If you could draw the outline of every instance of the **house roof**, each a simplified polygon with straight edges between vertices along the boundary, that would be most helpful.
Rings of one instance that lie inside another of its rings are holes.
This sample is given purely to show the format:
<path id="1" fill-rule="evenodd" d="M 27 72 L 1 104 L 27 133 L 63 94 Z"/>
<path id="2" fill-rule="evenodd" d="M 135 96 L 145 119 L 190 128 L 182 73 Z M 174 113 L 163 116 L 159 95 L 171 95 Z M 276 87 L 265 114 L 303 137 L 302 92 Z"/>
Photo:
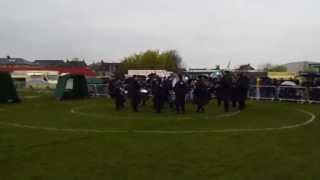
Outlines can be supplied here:
<path id="1" fill-rule="evenodd" d="M 86 67 L 39 67 L 35 66 L 37 67 L 22 68 L 24 67 L 8 68 L 0 68 L 0 72 L 10 72 L 19 70 L 26 71 L 31 70 L 29 71 L 41 70 L 54 71 L 58 71 L 60 75 L 61 74 L 67 73 L 72 74 L 79 74 L 87 76 L 96 76 L 96 73 L 94 72 L 90 69 Z"/>
<path id="2" fill-rule="evenodd" d="M 56 60 L 35 60 L 34 63 L 41 66 L 45 66 L 60 67 L 86 67 L 87 65 L 85 61 L 72 61 Z"/>
<path id="3" fill-rule="evenodd" d="M 255 70 L 250 64 L 246 64 L 244 65 L 239 65 L 241 66 L 237 69 L 240 70 Z"/>
<path id="4" fill-rule="evenodd" d="M 22 58 L 0 58 L 0 64 L 3 65 L 10 65 L 8 64 L 13 65 L 34 65 L 33 63 Z"/>
<path id="5" fill-rule="evenodd" d="M 35 60 L 34 63 L 42 66 L 63 66 L 67 64 L 62 60 Z"/>
<path id="6" fill-rule="evenodd" d="M 67 66 L 78 67 L 86 67 L 87 65 L 85 61 L 67 61 L 66 64 L 67 62 Z"/>

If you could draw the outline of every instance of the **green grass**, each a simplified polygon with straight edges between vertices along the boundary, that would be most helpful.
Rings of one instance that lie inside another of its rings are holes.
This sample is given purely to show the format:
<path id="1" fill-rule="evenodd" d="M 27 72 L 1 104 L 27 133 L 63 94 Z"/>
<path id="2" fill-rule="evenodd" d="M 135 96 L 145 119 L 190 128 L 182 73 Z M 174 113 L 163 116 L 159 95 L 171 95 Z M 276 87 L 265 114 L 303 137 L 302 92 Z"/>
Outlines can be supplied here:
<path id="1" fill-rule="evenodd" d="M 135 113 L 128 107 L 122 111 L 115 111 L 111 101 L 104 98 L 85 100 L 58 102 L 49 94 L 33 99 L 27 99 L 19 104 L 0 104 L 0 122 L 15 123 L 40 127 L 52 127 L 62 129 L 128 130 L 130 133 L 96 133 L 49 131 L 38 129 L 20 128 L 0 125 L 0 180 L 31 179 L 61 180 L 86 179 L 140 179 L 171 179 L 175 180 L 198 179 L 249 180 L 320 179 L 320 126 L 317 118 L 315 122 L 306 126 L 282 131 L 255 132 L 212 133 L 176 134 L 135 133 L 131 130 L 159 130 L 170 131 L 269 128 L 301 123 L 309 119 L 309 116 L 295 110 L 297 108 L 309 111 L 319 116 L 319 105 L 304 105 L 292 103 L 250 102 L 246 111 L 231 117 L 215 118 L 224 112 L 213 103 L 206 108 L 208 112 L 201 114 L 196 114 L 193 106 L 189 104 L 187 114 L 177 114 L 168 108 L 161 114 L 154 113 L 150 105 L 141 109 L 140 113 Z M 70 113 L 71 109 L 79 114 Z M 29 92 L 28 96 L 35 95 Z"/>

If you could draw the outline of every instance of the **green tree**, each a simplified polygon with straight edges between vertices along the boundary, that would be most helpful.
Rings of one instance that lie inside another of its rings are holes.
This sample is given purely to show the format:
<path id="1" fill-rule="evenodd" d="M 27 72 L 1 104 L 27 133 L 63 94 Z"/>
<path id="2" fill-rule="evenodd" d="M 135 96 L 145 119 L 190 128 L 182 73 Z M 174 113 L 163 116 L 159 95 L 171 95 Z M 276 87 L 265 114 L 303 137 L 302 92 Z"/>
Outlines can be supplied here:
<path id="1" fill-rule="evenodd" d="M 280 65 L 274 65 L 276 66 L 273 66 L 267 70 L 270 72 L 287 72 L 287 70 L 286 66 Z"/>
<path id="2" fill-rule="evenodd" d="M 137 54 L 132 55 L 124 58 L 121 63 L 119 71 L 120 72 L 124 74 L 130 69 L 153 70 L 166 70 L 174 72 L 178 72 L 182 67 L 182 58 L 181 58 L 176 50 L 170 50 L 162 52 L 158 50 L 147 50 L 147 51 Z"/>

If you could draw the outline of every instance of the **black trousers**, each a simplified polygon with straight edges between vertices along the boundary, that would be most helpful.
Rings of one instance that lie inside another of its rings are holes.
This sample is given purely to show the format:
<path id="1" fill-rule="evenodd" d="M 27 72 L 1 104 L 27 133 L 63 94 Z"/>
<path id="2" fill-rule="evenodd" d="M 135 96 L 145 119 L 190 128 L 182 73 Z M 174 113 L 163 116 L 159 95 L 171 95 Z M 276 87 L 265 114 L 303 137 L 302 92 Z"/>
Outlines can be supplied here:
<path id="1" fill-rule="evenodd" d="M 131 105 L 134 111 L 137 112 L 138 112 L 138 107 L 140 103 L 140 100 L 136 98 L 132 98 L 131 101 Z"/>
<path id="2" fill-rule="evenodd" d="M 121 99 L 116 99 L 115 102 L 117 111 L 118 110 L 125 108 L 124 107 L 124 101 Z"/>
<path id="3" fill-rule="evenodd" d="M 203 104 L 197 104 L 197 112 L 204 112 L 205 111 L 204 106 Z"/>
<path id="4" fill-rule="evenodd" d="M 224 104 L 224 110 L 225 112 L 229 112 L 230 103 L 229 99 L 225 99 L 223 100 Z"/>
<path id="5" fill-rule="evenodd" d="M 232 100 L 232 107 L 235 108 L 236 108 L 237 104 L 238 101 L 236 100 Z"/>
<path id="6" fill-rule="evenodd" d="M 221 105 L 221 98 L 217 98 L 217 104 L 219 108 Z"/>
<path id="7" fill-rule="evenodd" d="M 241 110 L 245 109 L 246 105 L 245 100 L 240 100 L 239 103 L 239 110 Z"/>
<path id="8" fill-rule="evenodd" d="M 164 103 L 164 101 L 160 98 L 162 97 L 159 98 L 158 96 L 155 100 L 154 98 L 154 107 L 156 111 L 156 112 L 160 113 L 163 107 Z"/>
<path id="9" fill-rule="evenodd" d="M 179 112 L 185 112 L 185 99 L 183 98 L 177 98 L 176 101 L 176 111 Z"/>

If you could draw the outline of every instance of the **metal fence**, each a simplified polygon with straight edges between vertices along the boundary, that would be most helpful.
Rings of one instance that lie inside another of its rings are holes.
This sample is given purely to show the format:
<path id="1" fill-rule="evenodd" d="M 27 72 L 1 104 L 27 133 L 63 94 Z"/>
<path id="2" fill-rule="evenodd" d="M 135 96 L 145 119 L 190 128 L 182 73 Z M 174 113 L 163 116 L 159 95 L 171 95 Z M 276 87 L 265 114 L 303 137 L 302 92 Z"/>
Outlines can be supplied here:
<path id="1" fill-rule="evenodd" d="M 312 102 L 316 102 L 320 103 L 320 87 L 316 88 L 310 88 L 308 93 L 309 101 Z"/>
<path id="2" fill-rule="evenodd" d="M 88 84 L 88 89 L 90 96 L 109 96 L 108 87 L 108 85 L 106 84 Z M 16 88 L 18 92 L 22 93 L 27 92 L 45 93 L 52 93 L 54 92 L 56 87 L 55 86 L 50 88 L 40 88 L 37 86 L 31 87 L 27 87 L 22 84 L 16 84 Z"/>
<path id="3" fill-rule="evenodd" d="M 288 101 L 303 102 L 316 103 L 320 103 L 320 87 L 312 87 L 310 88 L 298 86 L 250 86 L 248 94 L 249 97 L 253 99 L 262 100 L 271 100 Z"/>
<path id="4" fill-rule="evenodd" d="M 108 88 L 107 84 L 88 84 L 88 90 L 90 95 L 93 96 L 109 96 Z"/>

